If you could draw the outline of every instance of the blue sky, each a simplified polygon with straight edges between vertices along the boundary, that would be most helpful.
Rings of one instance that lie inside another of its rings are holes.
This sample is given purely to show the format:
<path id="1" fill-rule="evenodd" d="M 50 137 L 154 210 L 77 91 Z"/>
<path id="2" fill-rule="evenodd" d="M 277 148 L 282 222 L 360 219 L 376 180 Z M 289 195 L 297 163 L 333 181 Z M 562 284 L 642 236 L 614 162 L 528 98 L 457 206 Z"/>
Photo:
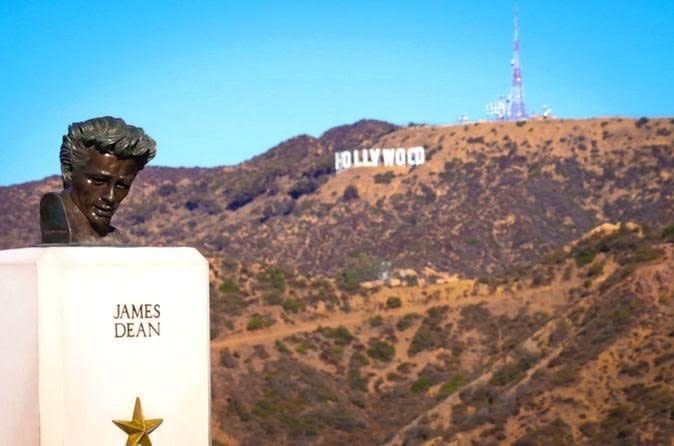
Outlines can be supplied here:
<path id="1" fill-rule="evenodd" d="M 0 186 L 32 180 L 57 173 L 59 143 L 69 123 L 103 115 L 118 116 L 145 129 L 158 143 L 158 155 L 152 164 L 175 166 L 213 166 L 239 163 L 294 135 L 305 133 L 317 136 L 329 128 L 368 117 L 403 124 L 410 122 L 453 123 L 460 113 L 472 119 L 485 118 L 485 104 L 509 91 L 513 1 L 492 1 L 262 2 L 188 2 L 148 1 L 83 2 L 0 2 L 0 135 L 1 141 Z M 588 1 L 543 2 L 520 0 L 521 46 L 525 99 L 530 113 L 540 113 L 547 104 L 558 117 L 633 116 L 674 116 L 674 1 Z"/>

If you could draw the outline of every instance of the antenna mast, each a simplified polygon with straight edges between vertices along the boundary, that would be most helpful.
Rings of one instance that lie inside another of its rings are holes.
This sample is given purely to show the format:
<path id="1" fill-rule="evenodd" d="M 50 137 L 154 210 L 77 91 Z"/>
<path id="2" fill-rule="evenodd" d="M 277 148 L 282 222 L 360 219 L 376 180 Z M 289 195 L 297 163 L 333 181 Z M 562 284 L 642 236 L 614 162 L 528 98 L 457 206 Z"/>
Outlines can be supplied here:
<path id="1" fill-rule="evenodd" d="M 507 115 L 508 119 L 512 120 L 527 119 L 527 115 L 524 101 L 521 70 L 520 59 L 519 17 L 519 11 L 518 4 L 516 1 L 514 16 L 514 36 L 513 45 L 514 52 L 512 62 L 512 81 L 510 97 L 510 106 Z"/>

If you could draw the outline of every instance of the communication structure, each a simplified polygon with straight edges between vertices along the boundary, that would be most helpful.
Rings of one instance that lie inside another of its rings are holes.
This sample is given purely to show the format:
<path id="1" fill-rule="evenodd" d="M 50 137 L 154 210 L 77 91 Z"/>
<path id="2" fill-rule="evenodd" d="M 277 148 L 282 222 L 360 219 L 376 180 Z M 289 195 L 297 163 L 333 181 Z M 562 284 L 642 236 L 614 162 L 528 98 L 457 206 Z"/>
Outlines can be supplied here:
<path id="1" fill-rule="evenodd" d="M 513 57 L 512 62 L 512 82 L 510 98 L 510 109 L 508 115 L 508 119 L 512 120 L 527 119 L 527 115 L 524 101 L 521 70 L 520 59 L 519 17 L 519 9 L 517 3 L 515 7 L 514 22 Z"/>
<path id="2" fill-rule="evenodd" d="M 511 61 L 512 69 L 512 80 L 510 94 L 506 97 L 500 97 L 497 101 L 487 104 L 487 113 L 498 120 L 520 120 L 528 118 L 524 101 L 522 76 L 520 58 L 519 14 L 518 3 L 515 3 L 514 20 L 513 57 Z"/>

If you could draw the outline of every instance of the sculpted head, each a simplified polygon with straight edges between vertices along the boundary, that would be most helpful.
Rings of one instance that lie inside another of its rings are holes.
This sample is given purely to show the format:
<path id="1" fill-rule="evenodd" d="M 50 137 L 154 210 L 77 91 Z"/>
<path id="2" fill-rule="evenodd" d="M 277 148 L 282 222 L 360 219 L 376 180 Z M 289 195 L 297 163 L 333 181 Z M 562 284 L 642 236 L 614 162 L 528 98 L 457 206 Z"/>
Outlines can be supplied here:
<path id="1" fill-rule="evenodd" d="M 121 118 L 102 117 L 71 124 L 61 146 L 60 155 L 62 177 L 64 190 L 95 232 L 104 237 L 110 231 L 110 220 L 121 202 L 125 198 L 136 175 L 156 154 L 156 143 L 140 128 L 126 124 Z"/>

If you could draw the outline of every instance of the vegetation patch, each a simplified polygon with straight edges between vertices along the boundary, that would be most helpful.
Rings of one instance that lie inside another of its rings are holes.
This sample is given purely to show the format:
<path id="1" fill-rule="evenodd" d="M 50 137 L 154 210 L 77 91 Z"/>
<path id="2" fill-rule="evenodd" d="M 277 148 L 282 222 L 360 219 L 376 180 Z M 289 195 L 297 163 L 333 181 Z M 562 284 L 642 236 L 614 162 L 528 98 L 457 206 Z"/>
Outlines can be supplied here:
<path id="1" fill-rule="evenodd" d="M 271 318 L 266 316 L 260 315 L 254 315 L 248 320 L 247 327 L 246 325 L 247 330 L 252 331 L 266 328 L 271 326 L 276 322 Z"/>
<path id="2" fill-rule="evenodd" d="M 318 328 L 318 331 L 323 334 L 327 337 L 333 340 L 334 344 L 340 346 L 344 347 L 350 344 L 354 338 L 347 328 L 342 325 L 335 328 L 325 327 Z"/>
<path id="3" fill-rule="evenodd" d="M 402 306 L 402 302 L 400 298 L 401 297 L 393 296 L 387 299 L 386 303 L 386 307 L 390 309 L 400 308 Z"/>
<path id="4" fill-rule="evenodd" d="M 540 445 L 553 446 L 565 446 L 574 444 L 574 440 L 571 427 L 562 420 L 558 418 L 551 422 L 530 430 L 524 435 L 514 442 L 512 446 L 536 446 Z"/>
<path id="5" fill-rule="evenodd" d="M 305 310 L 305 304 L 301 300 L 293 298 L 288 298 L 290 299 L 285 299 L 282 303 L 282 307 L 286 312 L 293 313 L 298 313 Z"/>
<path id="6" fill-rule="evenodd" d="M 528 369 L 537 362 L 538 357 L 530 354 L 523 353 L 518 359 L 511 363 L 504 366 L 495 372 L 490 381 L 490 384 L 499 386 L 503 386 L 521 381 L 525 376 Z"/>
<path id="7" fill-rule="evenodd" d="M 460 373 L 453 376 L 446 382 L 440 387 L 436 396 L 436 400 L 443 400 L 455 393 L 455 392 L 466 384 L 466 378 Z"/>
<path id="8" fill-rule="evenodd" d="M 259 274 L 257 278 L 262 287 L 266 289 L 270 288 L 280 292 L 284 292 L 286 288 L 286 284 L 285 273 L 279 268 L 275 266 L 272 266 L 267 268 Z"/>
<path id="9" fill-rule="evenodd" d="M 369 359 L 363 354 L 359 352 L 354 352 L 349 361 L 347 376 L 348 383 L 351 389 L 363 392 L 367 392 L 368 384 L 368 378 L 363 376 L 361 372 L 361 368 L 370 364 Z"/>
<path id="10" fill-rule="evenodd" d="M 375 315 L 369 319 L 369 325 L 372 327 L 378 327 L 382 325 L 383 323 L 383 317 L 380 315 Z"/>
<path id="11" fill-rule="evenodd" d="M 387 341 L 376 339 L 371 339 L 367 350 L 367 354 L 369 357 L 379 361 L 386 362 L 390 362 L 394 358 L 395 354 L 395 346 Z"/>
<path id="12" fill-rule="evenodd" d="M 233 278 L 227 278 L 222 281 L 222 282 L 219 287 L 219 291 L 224 294 L 230 294 L 239 292 L 239 287 L 236 282 Z"/>
<path id="13" fill-rule="evenodd" d="M 430 377 L 422 374 L 417 379 L 411 386 L 410 390 L 414 393 L 421 393 L 425 392 L 434 384 Z"/>
<path id="14" fill-rule="evenodd" d="M 379 278 L 380 268 L 378 263 L 373 258 L 362 252 L 358 256 L 347 259 L 345 268 L 338 272 L 337 277 L 338 286 L 343 290 L 351 292 L 358 290 L 362 282 L 375 280 Z"/>
<path id="15" fill-rule="evenodd" d="M 326 426 L 336 426 L 328 422 L 328 417 L 316 417 L 316 410 L 324 405 L 335 404 L 338 400 L 337 394 L 331 384 L 329 376 L 310 367 L 293 363 L 284 363 L 278 369 L 268 370 L 265 376 L 265 389 L 263 395 L 253 405 L 250 411 L 252 415 L 271 427 L 284 431 L 292 438 L 297 438 L 317 435 Z"/>
<path id="16" fill-rule="evenodd" d="M 396 328 L 400 331 L 403 331 L 409 328 L 413 323 L 416 319 L 420 318 L 420 315 L 416 313 L 409 313 L 402 316 L 396 324 Z"/>
<path id="17" fill-rule="evenodd" d="M 374 177 L 374 182 L 377 184 L 389 184 L 395 176 L 394 172 L 392 171 L 387 171 L 385 172 L 380 174 L 376 174 Z"/>
<path id="18" fill-rule="evenodd" d="M 449 343 L 449 333 L 440 326 L 444 320 L 445 315 L 449 308 L 448 306 L 442 306 L 438 307 L 432 307 L 427 311 L 427 315 L 422 322 L 412 339 L 407 354 L 414 355 L 422 351 L 448 347 Z"/>

